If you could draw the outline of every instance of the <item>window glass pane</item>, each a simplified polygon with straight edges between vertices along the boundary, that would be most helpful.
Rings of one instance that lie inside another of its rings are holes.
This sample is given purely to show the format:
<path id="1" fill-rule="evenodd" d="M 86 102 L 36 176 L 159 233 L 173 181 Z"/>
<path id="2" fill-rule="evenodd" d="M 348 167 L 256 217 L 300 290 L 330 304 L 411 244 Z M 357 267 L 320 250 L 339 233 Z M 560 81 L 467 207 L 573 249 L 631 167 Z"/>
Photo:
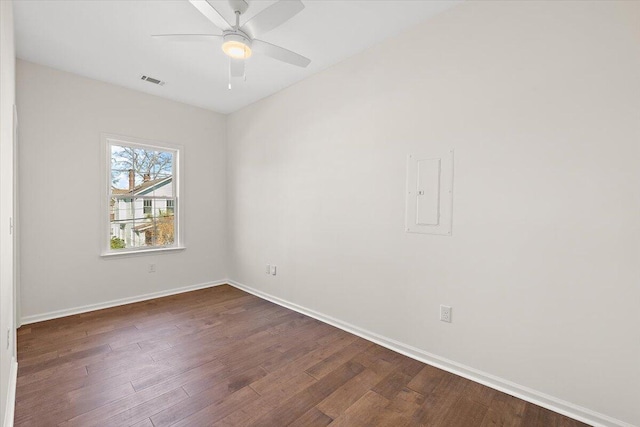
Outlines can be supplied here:
<path id="1" fill-rule="evenodd" d="M 165 212 L 161 212 L 158 216 L 154 218 L 155 222 L 154 236 L 155 244 L 159 246 L 171 245 L 174 244 L 175 234 L 174 236 L 175 228 L 175 219 L 173 214 L 169 214 Z"/>
<path id="2" fill-rule="evenodd" d="M 143 181 L 144 167 L 149 163 L 149 159 L 153 157 L 153 150 L 147 150 L 139 148 L 117 145 L 111 145 L 111 174 L 112 188 L 119 190 L 125 190 L 130 191 L 141 184 Z"/>
<path id="3" fill-rule="evenodd" d="M 164 178 L 159 178 L 155 180 L 151 180 L 145 183 L 142 187 L 140 191 L 138 191 L 138 195 L 150 196 L 157 197 L 173 197 L 173 177 L 169 176 Z"/>
<path id="4" fill-rule="evenodd" d="M 156 200 L 135 198 L 133 199 L 112 199 L 110 227 L 111 249 L 118 249 L 163 246 L 172 245 L 175 240 L 175 219 L 173 209 L 173 200 L 160 199 Z M 166 208 L 169 201 L 169 207 L 171 211 Z"/>
<path id="5" fill-rule="evenodd" d="M 133 221 L 129 220 L 120 220 L 116 221 L 112 221 L 110 225 L 110 247 L 112 250 L 125 249 L 129 248 L 134 247 L 135 241 L 132 240 L 131 231 L 133 227 Z"/>
<path id="6" fill-rule="evenodd" d="M 164 246 L 173 244 L 175 238 L 174 234 L 175 224 L 174 215 L 166 213 L 165 200 L 153 200 L 153 215 L 147 215 L 144 221 L 137 223 L 136 228 L 145 232 L 145 246 Z"/>
<path id="7" fill-rule="evenodd" d="M 155 224 L 152 218 L 148 218 L 141 221 L 136 221 L 134 226 L 132 235 L 136 243 L 136 247 L 151 247 L 156 246 L 154 236 L 155 238 Z"/>
<path id="8" fill-rule="evenodd" d="M 160 151 L 155 151 L 148 166 L 148 169 L 152 175 L 153 179 L 158 179 L 170 177 L 173 175 L 174 156 L 172 152 Z"/>
<path id="9" fill-rule="evenodd" d="M 117 194 L 122 194 L 131 188 L 130 183 L 130 176 L 134 177 L 135 175 L 132 170 L 131 174 L 128 170 L 132 169 L 132 161 L 133 152 L 130 148 L 117 145 L 111 145 L 111 177 L 112 193 Z"/>
<path id="10" fill-rule="evenodd" d="M 124 220 L 129 220 L 133 218 L 130 212 L 131 208 L 131 203 L 124 199 L 120 199 L 110 198 L 110 221 L 114 223 L 120 222 Z"/>
<path id="11" fill-rule="evenodd" d="M 136 195 L 142 195 L 173 196 L 172 180 L 174 167 L 174 153 L 169 151 L 161 151 L 150 149 L 129 147 L 120 145 L 111 145 L 111 172 L 112 194 L 119 194 L 132 192 Z"/>
<path id="12" fill-rule="evenodd" d="M 150 160 L 146 166 L 146 171 L 143 177 L 143 183 L 138 194 L 157 197 L 173 197 L 173 180 L 174 154 L 171 152 L 156 151 L 148 153 Z"/>

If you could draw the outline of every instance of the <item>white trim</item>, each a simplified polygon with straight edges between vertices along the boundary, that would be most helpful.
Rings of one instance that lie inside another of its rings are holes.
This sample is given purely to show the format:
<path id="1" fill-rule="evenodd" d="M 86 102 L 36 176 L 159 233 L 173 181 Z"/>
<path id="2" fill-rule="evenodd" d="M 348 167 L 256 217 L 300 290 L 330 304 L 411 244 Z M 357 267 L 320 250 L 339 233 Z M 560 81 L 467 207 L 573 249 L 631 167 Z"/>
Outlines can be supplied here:
<path id="1" fill-rule="evenodd" d="M 150 148 L 174 152 L 173 175 L 172 181 L 174 205 L 174 216 L 175 220 L 174 229 L 175 242 L 172 246 L 151 248 L 144 248 L 149 251 L 156 251 L 170 248 L 181 249 L 185 247 L 184 226 L 184 215 L 181 211 L 182 202 L 181 198 L 184 193 L 184 146 L 177 144 L 162 141 L 145 139 L 102 132 L 100 136 L 100 162 L 101 184 L 102 190 L 100 194 L 101 217 L 100 225 L 99 252 L 100 256 L 117 255 L 129 255 L 138 251 L 115 252 L 110 249 L 110 238 L 107 232 L 110 223 L 108 202 L 111 186 L 110 178 L 111 164 L 111 143 L 119 143 L 123 145 L 141 148 Z"/>
<path id="2" fill-rule="evenodd" d="M 16 328 L 20 326 L 19 321 L 21 307 L 20 280 L 20 233 L 19 184 L 19 164 L 18 160 L 19 156 L 19 146 L 18 142 L 19 132 L 19 120 L 17 106 L 13 103 L 13 115 L 14 123 L 13 134 L 13 153 L 14 157 L 13 162 L 13 211 L 14 209 L 13 218 L 13 298 L 14 320 Z M 14 351 L 17 346 L 15 339 L 14 341 Z"/>
<path id="3" fill-rule="evenodd" d="M 136 249 L 132 249 L 119 252 L 115 252 L 104 253 L 100 255 L 100 257 L 107 258 L 136 254 L 140 255 L 147 254 L 156 254 L 165 252 L 180 251 L 187 249 L 183 246 L 178 247 L 172 246 L 166 246 L 168 247 L 163 247 Z"/>
<path id="4" fill-rule="evenodd" d="M 102 303 L 93 304 L 72 308 L 55 311 L 23 317 L 20 324 L 24 325 L 64 317 L 77 314 L 104 309 L 157 298 L 178 294 L 206 288 L 227 284 L 227 280 L 223 279 L 215 281 L 172 289 L 114 300 Z"/>
<path id="5" fill-rule="evenodd" d="M 332 317 L 271 295 L 250 287 L 233 280 L 228 280 L 229 284 L 237 288 L 277 304 L 321 321 L 353 334 L 404 355 L 508 394 L 556 412 L 597 427 L 635 427 L 625 422 L 574 404 L 473 368 L 380 335 Z"/>
<path id="6" fill-rule="evenodd" d="M 5 403 L 5 418 L 3 421 L 3 427 L 13 427 L 14 423 L 14 419 L 15 401 L 17 380 L 18 364 L 15 357 L 12 357 L 10 369 L 8 389 L 7 395 L 7 399 Z"/>

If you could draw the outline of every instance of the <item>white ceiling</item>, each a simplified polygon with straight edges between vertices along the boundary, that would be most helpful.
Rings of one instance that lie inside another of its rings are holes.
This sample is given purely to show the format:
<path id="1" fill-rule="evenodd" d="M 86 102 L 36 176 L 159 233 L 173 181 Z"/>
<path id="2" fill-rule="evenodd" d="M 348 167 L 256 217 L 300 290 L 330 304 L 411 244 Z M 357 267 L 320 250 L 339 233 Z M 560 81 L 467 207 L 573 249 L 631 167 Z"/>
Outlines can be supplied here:
<path id="1" fill-rule="evenodd" d="M 14 5 L 17 57 L 92 78 L 224 113 L 232 112 L 272 94 L 410 27 L 458 3 L 454 1 L 382 0 L 303 0 L 306 8 L 283 25 L 261 36 L 263 40 L 281 46 L 310 58 L 312 62 L 306 69 L 293 66 L 265 57 L 254 55 L 247 61 L 246 82 L 237 82 L 231 91 L 227 89 L 228 79 L 227 59 L 218 44 L 175 42 L 163 42 L 151 38 L 150 34 L 173 33 L 219 33 L 212 24 L 187 1 L 82 0 L 68 1 L 52 1 L 16 0 Z M 275 2 L 271 0 L 253 0 L 241 23 Z M 232 23 L 233 15 L 227 1 L 212 1 L 221 12 L 228 12 L 225 17 Z M 166 85 L 161 87 L 139 80 L 143 74 L 166 81 Z"/>

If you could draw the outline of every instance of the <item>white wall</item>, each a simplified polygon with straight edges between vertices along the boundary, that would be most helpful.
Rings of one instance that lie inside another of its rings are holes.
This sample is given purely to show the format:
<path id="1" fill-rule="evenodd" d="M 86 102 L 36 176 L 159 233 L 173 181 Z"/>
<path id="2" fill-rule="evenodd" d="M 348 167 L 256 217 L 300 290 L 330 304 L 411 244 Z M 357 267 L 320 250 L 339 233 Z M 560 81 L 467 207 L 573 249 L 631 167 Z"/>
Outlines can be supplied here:
<path id="1" fill-rule="evenodd" d="M 226 277 L 225 159 L 226 135 L 225 116 L 213 112 L 81 77 L 24 61 L 18 61 L 17 102 L 20 119 L 21 245 L 22 316 L 27 319 L 33 316 L 219 280 Z M 185 221 L 184 240 L 187 250 L 162 254 L 100 258 L 101 206 L 100 133 L 109 133 L 182 145 L 184 149 L 184 190 L 182 212 Z M 157 273 L 148 273 L 149 263 L 157 263 Z M 74 206 L 71 215 L 68 206 Z"/>
<path id="2" fill-rule="evenodd" d="M 230 277 L 245 285 L 444 358 L 565 401 L 640 426 L 640 343 L 638 339 L 640 288 L 640 3 L 634 2 L 467 2 L 408 32 L 228 117 L 228 178 Z M 404 234 L 405 155 L 437 152 L 444 147 L 456 149 L 453 237 Z M 438 322 L 438 304 L 453 305 L 453 324 Z M 263 274 L 266 263 L 279 265 L 277 277 Z"/>
<path id="3" fill-rule="evenodd" d="M 4 423 L 8 409 L 10 419 L 12 412 L 10 407 L 13 403 L 11 390 L 16 386 L 11 380 L 15 373 L 15 348 L 14 295 L 14 234 L 10 234 L 9 225 L 9 218 L 14 216 L 14 178 L 13 174 L 14 152 L 14 144 L 13 140 L 14 130 L 15 76 L 15 62 L 13 26 L 12 1 L 0 1 L 0 423 Z M 7 346 L 7 330 L 10 334 Z"/>

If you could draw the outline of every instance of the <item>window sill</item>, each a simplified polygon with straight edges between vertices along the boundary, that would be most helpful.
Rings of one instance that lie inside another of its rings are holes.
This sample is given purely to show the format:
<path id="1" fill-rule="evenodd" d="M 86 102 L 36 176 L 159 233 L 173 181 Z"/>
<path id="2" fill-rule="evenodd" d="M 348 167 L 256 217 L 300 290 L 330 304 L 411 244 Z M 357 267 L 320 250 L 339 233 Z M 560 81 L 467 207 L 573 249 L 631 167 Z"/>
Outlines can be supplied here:
<path id="1" fill-rule="evenodd" d="M 182 251 L 187 248 L 183 246 L 178 246 L 176 247 L 170 247 L 149 249 L 133 250 L 114 252 L 106 252 L 99 255 L 104 258 L 121 257 L 125 257 L 139 255 L 145 255 L 167 253 L 171 252 Z"/>

